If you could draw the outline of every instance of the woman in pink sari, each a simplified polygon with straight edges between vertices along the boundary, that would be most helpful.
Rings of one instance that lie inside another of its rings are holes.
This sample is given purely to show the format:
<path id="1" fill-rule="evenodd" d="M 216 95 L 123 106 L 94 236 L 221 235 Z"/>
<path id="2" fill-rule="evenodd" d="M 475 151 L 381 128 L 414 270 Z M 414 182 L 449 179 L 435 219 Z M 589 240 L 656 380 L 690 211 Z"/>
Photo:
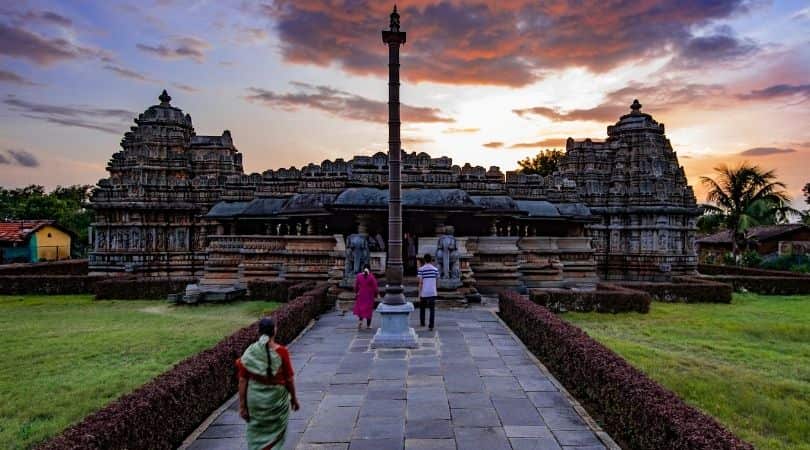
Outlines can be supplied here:
<path id="1" fill-rule="evenodd" d="M 368 265 L 366 265 L 363 271 L 356 276 L 355 285 L 356 300 L 353 312 L 358 318 L 358 330 L 362 328 L 363 319 L 365 319 L 367 328 L 371 328 L 370 327 L 374 306 L 374 301 L 378 294 L 378 284 L 375 276 L 371 273 Z"/>

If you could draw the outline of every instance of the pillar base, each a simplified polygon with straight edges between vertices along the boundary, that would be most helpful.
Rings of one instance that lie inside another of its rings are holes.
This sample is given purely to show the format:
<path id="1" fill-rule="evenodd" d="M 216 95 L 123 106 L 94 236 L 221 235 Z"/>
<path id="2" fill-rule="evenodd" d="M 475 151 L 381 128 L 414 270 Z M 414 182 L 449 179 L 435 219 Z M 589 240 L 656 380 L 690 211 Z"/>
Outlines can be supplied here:
<path id="1" fill-rule="evenodd" d="M 400 305 L 390 305 L 382 303 L 378 306 L 377 311 L 381 315 L 382 321 L 382 326 L 378 329 L 371 342 L 371 348 L 418 348 L 418 339 L 414 329 L 408 326 L 408 321 L 410 313 L 414 311 L 414 307 L 412 303 L 408 302 Z"/>

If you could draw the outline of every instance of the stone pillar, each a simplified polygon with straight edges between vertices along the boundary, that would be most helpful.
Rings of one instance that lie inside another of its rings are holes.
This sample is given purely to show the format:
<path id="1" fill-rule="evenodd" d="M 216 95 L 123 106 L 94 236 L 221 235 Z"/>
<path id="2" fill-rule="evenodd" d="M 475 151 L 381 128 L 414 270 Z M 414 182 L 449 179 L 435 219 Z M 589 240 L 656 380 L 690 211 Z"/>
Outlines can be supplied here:
<path id="1" fill-rule="evenodd" d="M 401 169 L 400 109 L 399 96 L 399 47 L 406 42 L 406 33 L 400 30 L 399 16 L 395 6 L 390 18 L 390 29 L 382 31 L 382 38 L 389 48 L 389 210 L 389 229 L 385 295 L 378 309 L 382 319 L 382 326 L 375 335 L 371 343 L 371 347 L 418 348 L 418 341 L 414 329 L 408 326 L 408 316 L 414 309 L 413 304 L 405 301 L 402 284 L 403 278 L 402 244 Z"/>

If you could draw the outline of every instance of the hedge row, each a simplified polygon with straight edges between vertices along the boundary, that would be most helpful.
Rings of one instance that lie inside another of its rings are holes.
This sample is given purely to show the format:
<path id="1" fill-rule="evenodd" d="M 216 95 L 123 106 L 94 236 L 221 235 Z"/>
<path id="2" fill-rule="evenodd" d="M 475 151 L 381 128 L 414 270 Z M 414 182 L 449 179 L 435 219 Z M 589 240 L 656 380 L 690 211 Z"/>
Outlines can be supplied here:
<path id="1" fill-rule="evenodd" d="M 733 290 L 740 291 L 744 290 L 761 294 L 772 295 L 805 295 L 810 294 L 810 277 L 792 277 L 758 276 L 722 275 L 706 277 L 716 282 L 725 283 L 733 286 Z"/>
<path id="2" fill-rule="evenodd" d="M 196 278 L 187 277 L 177 278 L 145 278 L 123 277 L 116 277 L 102 280 L 96 283 L 93 290 L 96 300 L 107 300 L 111 299 L 120 300 L 149 299 L 161 299 L 165 300 L 169 294 L 183 292 L 188 284 L 192 284 L 197 282 Z"/>
<path id="3" fill-rule="evenodd" d="M 703 275 L 731 275 L 754 276 L 772 276 L 784 278 L 803 278 L 810 279 L 810 274 L 805 274 L 797 272 L 774 270 L 724 265 L 698 264 L 698 272 Z"/>
<path id="4" fill-rule="evenodd" d="M 630 289 L 613 284 L 605 283 L 599 283 L 596 290 L 590 291 L 583 291 L 563 289 L 538 289 L 530 291 L 530 297 L 533 302 L 546 307 L 556 312 L 573 311 L 589 312 L 594 311 L 602 313 L 614 313 L 634 311 L 645 313 L 649 312 L 651 297 L 646 292 Z"/>
<path id="5" fill-rule="evenodd" d="M 9 295 L 52 295 L 85 294 L 93 291 L 95 285 L 97 285 L 104 277 L 84 275 L 0 275 L 0 294 Z"/>
<path id="6" fill-rule="evenodd" d="M 753 449 L 751 445 L 739 439 L 712 418 L 687 405 L 675 394 L 656 383 L 619 356 L 594 340 L 580 329 L 565 322 L 547 309 L 528 300 L 516 293 L 504 291 L 500 293 L 500 316 L 531 350 L 572 393 L 599 417 L 610 434 L 633 449 L 690 449 L 694 450 Z"/>
<path id="7" fill-rule="evenodd" d="M 212 347 L 184 360 L 130 394 L 125 395 L 37 448 L 41 450 L 85 449 L 90 450 L 112 449 L 175 449 L 204 420 L 218 407 L 236 392 L 237 380 L 234 362 L 258 336 L 257 322 L 236 332 Z M 278 327 L 278 341 L 287 344 L 304 329 L 312 319 L 324 310 L 326 293 L 326 287 L 319 286 L 272 312 Z"/>
<path id="8" fill-rule="evenodd" d="M 296 298 L 300 296 L 304 293 L 312 289 L 316 286 L 316 282 L 312 281 L 294 282 L 282 280 L 278 281 L 258 280 L 251 280 L 247 282 L 248 298 L 252 300 L 271 300 L 281 302 L 285 302 Z"/>
<path id="9" fill-rule="evenodd" d="M 34 263 L 20 263 L 0 265 L 0 275 L 88 275 L 88 259 L 75 259 L 73 260 L 67 260 L 50 262 Z"/>
<path id="10" fill-rule="evenodd" d="M 652 296 L 654 300 L 665 302 L 706 303 L 730 303 L 732 299 L 733 287 L 729 284 L 709 280 L 695 277 L 679 276 L 674 276 L 671 282 L 617 282 L 620 286 L 648 293 Z"/>

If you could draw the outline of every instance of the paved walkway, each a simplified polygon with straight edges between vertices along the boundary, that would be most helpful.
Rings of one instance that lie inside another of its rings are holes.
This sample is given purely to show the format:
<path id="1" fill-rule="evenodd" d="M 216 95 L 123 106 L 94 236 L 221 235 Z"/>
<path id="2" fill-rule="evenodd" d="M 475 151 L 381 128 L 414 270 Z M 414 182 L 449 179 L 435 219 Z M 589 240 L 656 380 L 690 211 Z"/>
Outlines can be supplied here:
<path id="1" fill-rule="evenodd" d="M 582 417 L 559 385 L 491 311 L 485 309 L 437 310 L 437 330 L 418 329 L 420 348 L 415 350 L 372 350 L 369 345 L 374 329 L 357 331 L 354 316 L 332 313 L 324 316 L 290 347 L 301 409 L 291 415 L 286 445 L 287 449 L 374 449 L 479 449 L 483 450 L 576 449 L 605 449 L 605 445 L 597 436 L 606 436 L 588 424 L 593 422 Z M 234 399 L 190 445 L 189 450 L 245 448 L 245 425 L 238 416 L 238 402 Z M 419 314 L 412 314 L 412 323 Z"/>

